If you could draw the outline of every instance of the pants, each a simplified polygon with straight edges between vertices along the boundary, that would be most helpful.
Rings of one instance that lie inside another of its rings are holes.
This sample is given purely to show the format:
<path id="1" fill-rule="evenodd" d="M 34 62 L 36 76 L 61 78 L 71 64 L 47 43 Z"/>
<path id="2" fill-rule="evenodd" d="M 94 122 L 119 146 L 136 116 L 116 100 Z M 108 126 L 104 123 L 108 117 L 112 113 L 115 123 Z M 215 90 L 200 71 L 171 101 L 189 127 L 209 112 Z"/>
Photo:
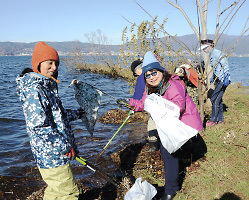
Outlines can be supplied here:
<path id="1" fill-rule="evenodd" d="M 47 188 L 45 189 L 44 196 L 43 200 L 77 200 L 79 197 L 79 191 L 73 174 L 70 166 L 69 163 L 67 164 L 59 167 L 46 169 L 39 168 L 39 170 L 43 179 L 47 184 Z"/>
<path id="2" fill-rule="evenodd" d="M 165 193 L 170 195 L 174 195 L 178 190 L 179 192 L 179 159 L 172 156 L 163 146 L 161 142 L 160 143 L 160 149 L 162 157 L 164 162 L 165 172 Z"/>
<path id="3" fill-rule="evenodd" d="M 172 156 L 163 146 L 161 142 L 160 143 L 160 151 L 164 162 L 165 172 L 165 193 L 170 195 L 174 195 L 178 190 L 179 192 L 179 159 Z M 150 118 L 148 122 L 148 126 L 149 138 L 152 137 L 158 137 L 158 133 L 156 127 L 155 122 Z"/>
<path id="4" fill-rule="evenodd" d="M 212 105 L 212 113 L 211 118 L 210 120 L 214 122 L 222 121 L 224 120 L 223 113 L 223 103 L 222 98 L 224 94 L 226 88 L 221 81 L 217 80 L 215 84 L 215 88 L 210 98 Z"/>

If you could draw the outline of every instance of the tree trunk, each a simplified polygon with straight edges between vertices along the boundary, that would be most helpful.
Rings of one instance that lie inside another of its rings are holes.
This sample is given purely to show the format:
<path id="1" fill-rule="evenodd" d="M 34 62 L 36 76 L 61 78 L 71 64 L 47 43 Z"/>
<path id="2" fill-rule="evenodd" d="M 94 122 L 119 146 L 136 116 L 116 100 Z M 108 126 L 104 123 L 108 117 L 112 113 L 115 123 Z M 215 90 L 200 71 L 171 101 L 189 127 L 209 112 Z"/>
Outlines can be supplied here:
<path id="1" fill-rule="evenodd" d="M 199 102 L 199 113 L 202 120 L 203 121 L 205 116 L 204 113 L 204 97 L 202 93 L 202 81 L 203 81 L 201 77 L 199 75 L 198 80 L 198 96 L 199 100 L 198 98 Z"/>

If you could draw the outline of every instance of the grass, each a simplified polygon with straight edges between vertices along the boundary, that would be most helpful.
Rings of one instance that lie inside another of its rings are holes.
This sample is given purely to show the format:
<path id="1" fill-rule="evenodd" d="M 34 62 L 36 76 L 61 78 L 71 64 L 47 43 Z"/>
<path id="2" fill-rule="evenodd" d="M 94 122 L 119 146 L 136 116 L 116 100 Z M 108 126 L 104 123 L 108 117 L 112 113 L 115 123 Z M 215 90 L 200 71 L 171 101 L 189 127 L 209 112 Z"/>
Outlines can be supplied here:
<path id="1" fill-rule="evenodd" d="M 224 113 L 224 124 L 212 127 L 208 127 L 201 133 L 207 146 L 206 161 L 201 162 L 201 166 L 199 169 L 192 173 L 187 174 L 183 188 L 184 194 L 179 193 L 178 199 L 186 198 L 193 199 L 221 199 L 224 194 L 230 193 L 234 200 L 236 195 L 242 199 L 249 199 L 249 193 L 248 185 L 249 181 L 249 173 L 248 169 L 249 164 L 248 149 L 249 125 L 248 121 L 249 117 L 249 89 L 240 88 L 235 85 L 232 85 L 227 88 L 223 99 L 224 103 L 227 107 L 227 112 Z"/>
<path id="2" fill-rule="evenodd" d="M 207 200 L 215 199 L 220 200 L 233 199 L 240 200 L 249 199 L 249 166 L 248 148 L 249 136 L 249 87 L 242 87 L 238 84 L 231 84 L 227 89 L 224 95 L 223 101 L 226 108 L 226 112 L 224 112 L 224 124 L 219 125 L 212 127 L 208 127 L 200 133 L 207 147 L 207 152 L 205 155 L 205 159 L 198 160 L 198 167 L 194 170 L 187 170 L 181 189 L 173 200 L 188 199 Z M 136 177 L 142 177 L 147 180 L 152 184 L 159 184 L 164 182 L 160 178 L 154 179 L 148 168 L 144 170 L 135 170 L 133 174 Z"/>
<path id="3" fill-rule="evenodd" d="M 185 170 L 182 170 L 180 176 L 183 176 L 181 189 L 173 200 L 245 200 L 249 199 L 249 194 L 248 185 L 249 181 L 248 170 L 249 163 L 248 150 L 249 125 L 248 120 L 249 116 L 249 87 L 242 87 L 238 84 L 231 84 L 227 89 L 223 98 L 226 109 L 224 116 L 224 123 L 213 127 L 208 127 L 200 133 L 207 147 L 207 151 L 205 155 L 196 160 L 193 156 L 182 159 L 181 163 L 186 167 Z M 141 177 L 150 183 L 159 187 L 163 187 L 164 183 L 164 168 L 160 152 L 154 153 L 145 152 L 148 148 L 148 143 L 145 144 L 132 144 L 122 150 L 111 155 L 111 157 L 115 162 L 119 162 L 123 171 L 126 172 L 123 181 L 128 188 L 121 187 L 121 189 L 115 190 L 115 188 L 110 189 L 108 185 L 101 188 L 90 188 L 79 182 L 80 187 L 85 189 L 80 199 L 92 199 L 96 195 L 96 199 L 114 199 L 119 200 L 123 199 L 129 187 L 133 185 L 135 179 Z M 134 129 L 134 133 L 142 130 L 142 127 L 136 127 L 139 129 Z M 140 115 L 133 119 L 144 119 Z M 110 119 L 103 118 L 104 122 Z M 124 115 L 120 113 L 121 116 L 127 116 L 127 113 Z M 39 195 L 42 196 L 43 192 L 42 190 Z M 108 195 L 113 195 L 112 198 Z M 33 199 L 37 199 L 35 196 Z"/>

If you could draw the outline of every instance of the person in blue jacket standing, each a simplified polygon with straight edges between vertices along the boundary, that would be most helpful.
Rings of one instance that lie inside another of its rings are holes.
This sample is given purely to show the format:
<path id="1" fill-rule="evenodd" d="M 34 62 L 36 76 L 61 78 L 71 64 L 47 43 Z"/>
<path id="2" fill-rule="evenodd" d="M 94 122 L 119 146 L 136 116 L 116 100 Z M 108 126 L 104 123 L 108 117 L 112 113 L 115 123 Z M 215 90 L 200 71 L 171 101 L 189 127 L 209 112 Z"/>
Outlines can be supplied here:
<path id="1" fill-rule="evenodd" d="M 140 60 L 136 60 L 132 62 L 131 66 L 131 70 L 133 73 L 134 77 L 137 77 L 137 83 L 136 81 L 135 91 L 133 97 L 133 99 L 140 100 L 142 97 L 145 90 L 145 86 L 146 86 L 142 72 L 142 61 Z M 149 147 L 148 151 L 151 152 L 156 152 L 158 149 L 159 151 L 159 139 L 157 131 L 155 128 L 155 124 L 151 117 L 150 117 L 148 121 L 147 132 L 148 130 L 148 137 Z"/>
<path id="2" fill-rule="evenodd" d="M 58 95 L 58 84 L 60 81 L 56 78 L 58 77 L 59 57 L 57 51 L 42 41 L 36 44 L 32 56 L 32 69 L 28 68 L 24 69 L 21 75 L 17 77 L 17 93 L 21 101 L 26 123 L 27 132 L 30 138 L 31 149 L 42 178 L 47 183 L 47 187 L 44 193 L 44 199 L 49 200 L 58 199 L 62 200 L 69 199 L 78 199 L 79 195 L 79 191 L 73 174 L 69 162 L 70 159 L 74 159 L 77 153 L 77 148 L 70 122 L 82 117 L 83 113 L 82 109 L 74 110 L 65 109 Z"/>
<path id="3" fill-rule="evenodd" d="M 133 95 L 133 98 L 139 100 L 142 98 L 145 87 L 145 84 L 144 79 L 142 74 L 141 76 L 142 72 L 142 61 L 140 60 L 136 60 L 132 62 L 131 67 L 131 71 L 133 72 L 133 76 L 136 77 L 137 77 L 136 85 L 135 87 L 135 91 Z"/>
<path id="4" fill-rule="evenodd" d="M 230 78 L 229 66 L 227 61 L 227 57 L 219 50 L 215 49 L 213 46 L 213 41 L 211 40 L 205 40 L 201 42 L 201 48 L 204 52 L 209 54 L 210 58 L 210 64 L 213 69 L 213 75 L 210 81 L 211 84 L 214 80 L 215 88 L 210 98 L 212 105 L 212 114 L 210 119 L 206 124 L 208 127 L 224 123 L 223 108 L 223 102 L 222 98 L 228 85 L 229 85 L 231 81 Z"/>

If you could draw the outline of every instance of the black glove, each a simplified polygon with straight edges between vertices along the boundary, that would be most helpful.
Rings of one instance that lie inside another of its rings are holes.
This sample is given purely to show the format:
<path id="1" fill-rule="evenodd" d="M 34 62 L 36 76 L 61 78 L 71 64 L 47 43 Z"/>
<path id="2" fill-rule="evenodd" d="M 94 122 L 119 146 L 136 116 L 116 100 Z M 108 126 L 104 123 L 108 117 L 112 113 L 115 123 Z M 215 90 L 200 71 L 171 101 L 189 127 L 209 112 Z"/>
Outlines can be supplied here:
<path id="1" fill-rule="evenodd" d="M 81 108 L 78 109 L 79 115 L 79 119 L 80 119 L 84 116 L 85 112 L 82 108 Z"/>
<path id="2" fill-rule="evenodd" d="M 75 151 L 73 147 L 69 148 L 71 149 L 62 152 L 63 155 L 67 156 L 72 160 L 73 160 L 77 157 L 75 156 L 79 153 L 76 149 Z"/>
<path id="3" fill-rule="evenodd" d="M 129 103 L 129 99 L 121 98 L 119 99 L 117 99 L 116 102 L 120 107 L 130 107 Z"/>

